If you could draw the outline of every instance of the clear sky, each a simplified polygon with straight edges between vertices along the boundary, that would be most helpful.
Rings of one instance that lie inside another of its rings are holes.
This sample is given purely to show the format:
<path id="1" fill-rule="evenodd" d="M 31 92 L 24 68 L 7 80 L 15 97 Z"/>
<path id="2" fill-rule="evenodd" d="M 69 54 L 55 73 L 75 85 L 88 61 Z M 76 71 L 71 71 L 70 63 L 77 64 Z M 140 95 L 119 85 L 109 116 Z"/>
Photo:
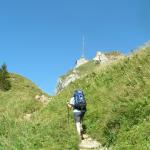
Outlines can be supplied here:
<path id="1" fill-rule="evenodd" d="M 128 54 L 130 50 L 135 48 L 150 40 L 150 0 L 0 0 L 0 65 L 4 62 L 6 63 L 10 72 L 14 72 L 23 75 L 31 80 L 47 93 L 54 94 L 56 83 L 58 78 L 73 67 L 76 60 L 81 56 L 82 46 L 82 35 L 85 35 L 85 54 L 86 58 L 90 59 L 94 57 L 97 50 L 105 51 L 116 50 Z"/>

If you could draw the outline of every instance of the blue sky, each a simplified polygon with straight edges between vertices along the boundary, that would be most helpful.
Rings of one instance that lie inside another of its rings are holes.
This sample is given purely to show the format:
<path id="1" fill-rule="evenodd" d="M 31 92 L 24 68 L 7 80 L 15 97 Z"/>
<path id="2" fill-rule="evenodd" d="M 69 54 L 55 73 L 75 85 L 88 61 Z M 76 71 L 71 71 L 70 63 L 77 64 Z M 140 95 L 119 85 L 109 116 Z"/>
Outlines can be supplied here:
<path id="1" fill-rule="evenodd" d="M 82 35 L 85 35 L 85 56 L 89 59 L 93 58 L 97 50 L 105 51 L 116 50 L 126 54 L 130 52 L 130 50 L 135 48 L 150 40 L 150 0 L 4 0 L 6 1 L 0 0 L 0 65 L 4 62 L 6 63 L 10 72 L 14 72 L 22 75 L 28 78 L 49 94 L 54 94 L 57 79 L 64 74 L 74 66 L 76 60 L 81 56 L 82 46 Z"/>

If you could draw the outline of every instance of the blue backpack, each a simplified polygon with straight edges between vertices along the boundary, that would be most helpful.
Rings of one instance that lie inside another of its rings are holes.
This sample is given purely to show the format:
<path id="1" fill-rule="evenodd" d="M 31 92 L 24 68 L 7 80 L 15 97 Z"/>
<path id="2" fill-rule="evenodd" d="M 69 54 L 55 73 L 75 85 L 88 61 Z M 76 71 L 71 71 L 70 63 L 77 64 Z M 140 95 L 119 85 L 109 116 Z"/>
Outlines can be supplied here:
<path id="1" fill-rule="evenodd" d="M 74 105 L 74 109 L 82 110 L 86 111 L 86 102 L 83 91 L 81 90 L 76 90 L 74 93 L 74 98 L 75 102 Z"/>

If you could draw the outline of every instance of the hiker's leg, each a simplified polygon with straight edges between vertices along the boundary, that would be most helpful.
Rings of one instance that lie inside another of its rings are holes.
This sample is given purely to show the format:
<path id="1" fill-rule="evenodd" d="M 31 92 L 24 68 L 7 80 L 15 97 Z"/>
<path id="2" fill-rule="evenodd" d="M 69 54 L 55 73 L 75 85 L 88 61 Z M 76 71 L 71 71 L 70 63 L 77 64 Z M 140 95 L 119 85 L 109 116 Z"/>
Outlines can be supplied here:
<path id="1" fill-rule="evenodd" d="M 83 130 L 82 121 L 81 123 L 80 121 L 80 126 L 82 132 Z"/>
<path id="2" fill-rule="evenodd" d="M 76 125 L 77 132 L 80 138 L 82 139 L 81 128 L 81 112 L 74 112 L 75 125 Z"/>
<path id="3" fill-rule="evenodd" d="M 83 135 L 84 131 L 83 130 L 83 125 L 82 127 L 83 123 L 82 125 L 83 121 L 83 119 L 85 112 L 86 111 L 81 111 L 80 118 L 80 136 L 82 140 L 84 139 Z"/>
<path id="4" fill-rule="evenodd" d="M 83 134 L 83 119 L 85 112 L 81 112 L 80 121 L 81 134 Z"/>
<path id="5" fill-rule="evenodd" d="M 80 123 L 81 131 L 83 131 L 83 118 L 81 118 Z"/>
<path id="6" fill-rule="evenodd" d="M 82 128 L 81 127 L 81 123 L 80 122 L 76 122 L 76 126 L 77 132 L 81 141 L 82 140 L 84 139 L 83 134 Z"/>
<path id="7" fill-rule="evenodd" d="M 81 136 L 81 131 L 80 122 L 76 122 L 76 127 L 78 135 Z"/>

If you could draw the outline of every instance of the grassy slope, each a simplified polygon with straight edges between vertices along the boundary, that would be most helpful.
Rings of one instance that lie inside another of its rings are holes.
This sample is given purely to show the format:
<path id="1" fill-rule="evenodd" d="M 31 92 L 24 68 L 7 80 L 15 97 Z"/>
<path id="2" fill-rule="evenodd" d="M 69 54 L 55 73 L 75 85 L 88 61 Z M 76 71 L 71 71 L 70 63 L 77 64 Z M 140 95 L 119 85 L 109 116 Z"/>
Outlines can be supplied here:
<path id="1" fill-rule="evenodd" d="M 0 97 L 2 97 L 4 101 L 0 101 L 1 105 L 0 107 L 1 113 L 0 121 L 3 122 L 0 126 L 0 149 L 9 149 L 42 150 L 77 150 L 78 141 L 72 117 L 72 113 L 70 111 L 70 116 L 69 125 L 67 118 L 68 116 L 66 106 L 66 102 L 71 96 L 75 88 L 82 88 L 85 92 L 88 105 L 88 110 L 85 116 L 85 124 L 86 130 L 90 135 L 106 145 L 111 147 L 115 150 L 146 150 L 150 149 L 150 108 L 150 96 L 149 92 L 150 86 L 150 47 L 145 48 L 132 56 L 130 59 L 128 58 L 119 61 L 102 69 L 97 69 L 87 76 L 72 83 L 66 88 L 59 95 L 55 96 L 48 106 L 44 107 L 39 106 L 39 104 L 29 105 L 24 101 L 25 104 L 19 103 L 19 97 L 16 93 L 16 98 L 18 99 L 17 103 L 12 102 L 8 102 L 4 110 L 5 102 L 13 93 L 8 96 L 9 93 L 1 93 Z M 32 108 L 34 107 L 37 111 L 33 113 L 31 121 L 26 121 L 19 119 L 25 109 L 28 112 L 27 106 L 33 106 L 28 108 L 32 113 Z M 27 94 L 19 91 L 19 95 L 22 93 L 21 99 Z M 31 103 L 34 94 L 31 94 Z M 12 110 L 9 110 L 10 106 L 12 106 Z M 13 109 L 19 107 L 22 109 Z M 29 90 L 29 93 L 33 90 Z M 6 107 L 8 111 L 5 111 Z"/>
<path id="2" fill-rule="evenodd" d="M 30 80 L 28 80 L 21 76 L 16 74 L 10 74 L 10 79 L 12 86 L 11 90 L 4 92 L 0 91 L 0 139 L 0 149 L 20 149 L 19 146 L 25 141 L 21 141 L 23 134 L 22 126 L 25 126 L 25 122 L 23 120 L 23 116 L 27 113 L 32 113 L 36 111 L 41 109 L 42 107 L 41 103 L 35 100 L 35 95 L 39 95 L 44 94 L 41 90 L 34 85 Z"/>
<path id="3" fill-rule="evenodd" d="M 137 149 L 141 149 L 146 150 L 150 149 L 150 100 L 150 77 L 150 46 L 146 47 L 148 48 L 144 48 L 138 52 L 134 54 L 130 58 L 126 58 L 115 63 L 102 70 L 94 72 L 88 75 L 84 78 L 77 81 L 69 86 L 60 96 L 64 99 L 69 98 L 68 95 L 71 95 L 72 91 L 76 88 L 81 88 L 85 91 L 88 103 L 88 111 L 85 118 L 85 124 L 87 132 L 95 138 L 102 142 L 104 144 L 108 146 L 112 146 L 116 150 L 121 150 L 126 149 L 130 150 Z"/>
<path id="4" fill-rule="evenodd" d="M 76 87 L 80 86 L 85 90 L 89 104 L 85 122 L 88 131 L 91 135 L 99 140 L 104 144 L 111 146 L 116 150 L 131 149 L 131 150 L 136 149 L 141 149 L 146 150 L 150 149 L 150 101 L 150 77 L 150 47 L 148 47 L 140 51 L 133 55 L 130 59 L 128 58 L 124 59 L 124 60 L 109 66 L 105 70 L 95 73 L 93 73 L 82 80 L 75 83 Z"/>

